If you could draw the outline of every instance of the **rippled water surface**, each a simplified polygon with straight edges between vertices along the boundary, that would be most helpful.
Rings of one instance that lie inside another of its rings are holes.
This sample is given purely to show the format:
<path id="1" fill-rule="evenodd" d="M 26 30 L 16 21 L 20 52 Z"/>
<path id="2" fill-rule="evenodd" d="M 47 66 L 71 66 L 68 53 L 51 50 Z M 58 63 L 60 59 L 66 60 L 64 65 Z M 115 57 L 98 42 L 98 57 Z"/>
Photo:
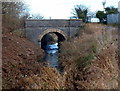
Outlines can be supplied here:
<path id="1" fill-rule="evenodd" d="M 59 46 L 58 48 L 58 43 L 56 43 L 54 44 L 46 45 L 45 50 L 44 49 L 45 53 L 44 60 L 52 67 L 57 68 L 58 66 L 58 52 Z"/>

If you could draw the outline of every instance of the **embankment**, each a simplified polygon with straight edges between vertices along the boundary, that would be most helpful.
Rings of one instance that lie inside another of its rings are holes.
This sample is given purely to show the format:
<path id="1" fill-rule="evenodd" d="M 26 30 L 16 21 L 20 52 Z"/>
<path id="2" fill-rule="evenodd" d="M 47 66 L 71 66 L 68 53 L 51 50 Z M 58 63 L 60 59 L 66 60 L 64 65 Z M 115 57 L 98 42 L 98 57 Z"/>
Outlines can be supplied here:
<path id="1" fill-rule="evenodd" d="M 118 44 L 118 37 L 117 28 L 100 24 L 86 24 L 83 30 L 80 31 L 80 36 L 70 40 L 63 43 L 61 49 L 61 58 L 60 56 L 61 65 L 63 65 L 66 75 L 65 88 L 76 89 L 116 89 L 118 86 Z"/>
<path id="2" fill-rule="evenodd" d="M 43 56 L 43 50 L 38 46 L 34 44 L 25 38 L 14 34 L 11 32 L 3 34 L 2 43 L 3 41 L 2 52 L 2 88 L 5 89 L 55 89 L 59 89 L 63 87 L 63 78 L 56 69 L 48 67 L 44 67 L 40 62 L 40 58 L 41 60 Z"/>
<path id="3" fill-rule="evenodd" d="M 38 60 L 43 56 L 43 50 L 41 50 L 39 46 L 34 45 L 33 43 L 26 39 L 27 38 L 17 36 L 11 33 L 3 34 L 3 58 L 2 73 L 3 83 L 2 85 L 3 89 L 9 89 L 13 88 L 20 89 L 116 89 L 118 86 L 117 77 L 118 79 L 118 69 L 117 46 L 118 40 L 117 29 L 113 27 L 99 24 L 87 24 L 84 28 L 84 29 L 80 31 L 80 36 L 73 38 L 68 41 L 63 42 L 61 46 L 60 62 L 64 69 L 64 73 L 61 75 L 56 69 L 48 67 L 44 67 Z"/>

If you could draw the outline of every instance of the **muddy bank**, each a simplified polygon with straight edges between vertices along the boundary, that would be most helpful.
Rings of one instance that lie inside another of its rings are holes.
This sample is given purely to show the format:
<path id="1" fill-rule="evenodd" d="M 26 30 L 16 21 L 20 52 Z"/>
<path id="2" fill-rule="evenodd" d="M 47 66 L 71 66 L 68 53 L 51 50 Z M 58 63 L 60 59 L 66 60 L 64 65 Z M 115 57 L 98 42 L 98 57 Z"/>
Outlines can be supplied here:
<path id="1" fill-rule="evenodd" d="M 31 76 L 37 74 L 41 74 L 41 66 L 37 61 L 38 59 L 42 57 L 43 53 L 43 52 L 40 48 L 29 41 L 27 39 L 16 36 L 11 33 L 7 33 L 9 34 L 3 34 L 2 43 L 3 41 L 2 52 L 3 55 L 2 56 L 3 61 L 2 62 L 2 70 L 3 70 L 2 74 L 3 84 L 3 88 L 14 88 L 17 84 L 18 81 L 22 78 L 27 76 Z"/>

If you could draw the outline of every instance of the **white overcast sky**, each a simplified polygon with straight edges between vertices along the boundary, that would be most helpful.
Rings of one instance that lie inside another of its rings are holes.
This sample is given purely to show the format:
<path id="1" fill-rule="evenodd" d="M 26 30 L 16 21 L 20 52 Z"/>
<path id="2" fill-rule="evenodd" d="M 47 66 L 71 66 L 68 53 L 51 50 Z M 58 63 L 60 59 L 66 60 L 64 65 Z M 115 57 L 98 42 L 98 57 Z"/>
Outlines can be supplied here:
<path id="1" fill-rule="evenodd" d="M 69 18 L 72 14 L 71 15 L 72 9 L 73 9 L 75 5 L 80 5 L 80 4 L 84 5 L 88 7 L 90 11 L 94 12 L 98 10 L 103 10 L 103 8 L 102 4 L 103 0 L 25 0 L 29 6 L 30 10 L 30 13 L 37 14 L 41 14 L 41 15 L 45 17 L 43 18 L 47 18 L 51 17 L 53 19 L 65 19 Z M 106 6 L 111 6 L 118 7 L 118 3 L 120 0 L 106 0 Z"/>

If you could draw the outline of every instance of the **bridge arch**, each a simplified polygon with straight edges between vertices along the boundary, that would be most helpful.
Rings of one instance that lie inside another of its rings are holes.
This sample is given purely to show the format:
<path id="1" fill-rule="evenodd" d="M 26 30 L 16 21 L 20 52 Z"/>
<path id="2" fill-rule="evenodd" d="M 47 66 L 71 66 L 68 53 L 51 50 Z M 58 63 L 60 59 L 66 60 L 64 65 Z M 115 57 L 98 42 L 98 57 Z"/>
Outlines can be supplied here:
<path id="1" fill-rule="evenodd" d="M 51 29 L 48 29 L 41 33 L 38 37 L 38 41 L 40 42 L 41 48 L 43 48 L 41 47 L 45 45 L 42 40 L 43 40 L 44 36 L 48 34 L 48 33 L 52 33 L 56 34 L 58 38 L 58 42 L 60 42 L 66 40 L 67 40 L 67 36 L 62 30 L 53 28 L 49 28 Z"/>
<path id="2" fill-rule="evenodd" d="M 39 35 L 38 39 L 40 42 L 43 37 L 44 36 L 49 33 L 52 32 L 56 34 L 57 35 L 61 34 L 65 39 L 66 40 L 67 39 L 67 35 L 61 30 L 59 29 L 52 28 L 48 29 L 43 32 Z"/>
<path id="3" fill-rule="evenodd" d="M 41 40 L 45 34 L 50 33 L 48 32 L 52 32 L 59 36 L 60 39 L 60 36 L 65 39 L 67 39 L 75 36 L 78 31 L 81 27 L 83 25 L 81 20 L 79 19 L 69 19 L 71 20 L 67 19 L 47 19 L 37 20 L 29 19 L 31 20 L 26 20 L 25 23 L 25 32 L 26 38 L 27 38 L 33 42 L 34 43 L 40 46 Z"/>

